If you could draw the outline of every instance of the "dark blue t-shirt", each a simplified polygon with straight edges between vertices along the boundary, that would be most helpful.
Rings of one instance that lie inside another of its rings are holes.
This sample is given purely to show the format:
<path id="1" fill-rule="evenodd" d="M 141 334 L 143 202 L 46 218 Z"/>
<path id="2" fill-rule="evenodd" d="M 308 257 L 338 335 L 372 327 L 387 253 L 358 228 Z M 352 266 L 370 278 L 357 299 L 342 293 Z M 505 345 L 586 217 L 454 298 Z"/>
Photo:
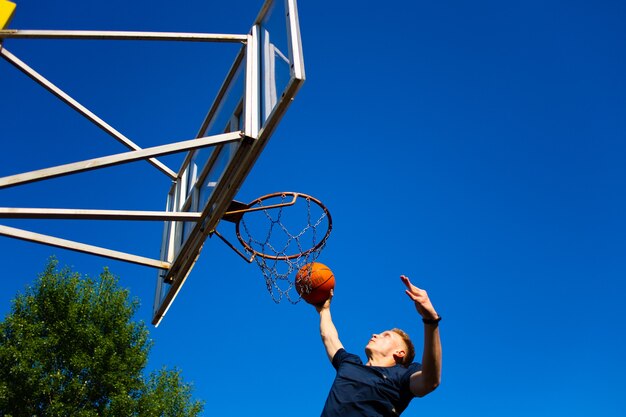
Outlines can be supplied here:
<path id="1" fill-rule="evenodd" d="M 397 365 L 390 367 L 365 366 L 358 356 L 347 352 L 343 349 L 339 349 L 333 358 L 332 363 L 336 369 L 337 373 L 324 407 L 321 417 L 378 417 L 397 416 L 404 411 L 414 396 L 410 391 L 409 384 L 411 375 L 421 369 L 421 364 L 413 363 L 407 367 Z"/>

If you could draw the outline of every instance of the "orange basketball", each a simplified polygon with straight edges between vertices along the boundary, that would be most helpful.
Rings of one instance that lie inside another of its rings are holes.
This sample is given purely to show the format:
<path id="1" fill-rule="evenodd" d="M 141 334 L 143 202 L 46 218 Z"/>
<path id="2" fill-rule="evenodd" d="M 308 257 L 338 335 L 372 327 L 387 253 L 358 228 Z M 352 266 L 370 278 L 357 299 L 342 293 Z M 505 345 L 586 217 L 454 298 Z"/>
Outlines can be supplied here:
<path id="1" fill-rule="evenodd" d="M 325 302 L 330 296 L 330 291 L 335 287 L 335 280 L 333 272 L 324 264 L 314 262 L 305 265 L 298 271 L 295 282 L 297 292 L 304 300 L 310 304 L 316 305 Z"/>

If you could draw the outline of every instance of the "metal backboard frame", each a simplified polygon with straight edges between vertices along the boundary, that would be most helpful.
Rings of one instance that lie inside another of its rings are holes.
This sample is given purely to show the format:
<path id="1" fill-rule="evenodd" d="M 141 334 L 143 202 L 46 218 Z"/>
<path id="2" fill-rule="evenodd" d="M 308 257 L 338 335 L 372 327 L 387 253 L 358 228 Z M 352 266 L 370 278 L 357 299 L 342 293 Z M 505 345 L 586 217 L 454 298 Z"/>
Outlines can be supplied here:
<path id="1" fill-rule="evenodd" d="M 178 174 L 178 179 L 173 185 L 169 193 L 166 211 L 185 212 L 201 210 L 201 218 L 196 222 L 170 221 L 165 223 L 161 253 L 161 261 L 172 263 L 170 268 L 161 272 L 157 278 L 153 324 L 158 325 L 181 288 L 198 257 L 205 241 L 214 231 L 283 115 L 305 79 L 301 40 L 296 1 L 291 0 L 266 1 L 251 29 L 247 41 L 230 70 L 219 93 L 198 133 L 198 137 L 221 132 L 226 132 L 240 129 L 244 137 L 242 141 L 216 147 L 209 151 L 197 150 L 189 153 Z M 235 89 L 242 88 L 242 95 Z"/>
<path id="2" fill-rule="evenodd" d="M 0 30 L 0 56 L 83 116 L 127 147 L 130 151 L 0 178 L 0 189 L 146 159 L 173 182 L 167 198 L 166 211 L 139 211 L 60 209 L 0 207 L 0 218 L 78 219 L 164 221 L 164 228 L 160 259 L 153 259 L 0 225 L 0 235 L 30 241 L 157 268 L 158 272 L 152 324 L 158 325 L 179 292 L 199 256 L 205 241 L 214 231 L 303 82 L 305 77 L 296 0 L 266 0 L 249 33 L 243 35 L 192 33 L 17 30 Z M 143 149 L 8 51 L 4 42 L 10 38 L 39 39 L 145 40 L 211 42 L 237 42 L 242 46 L 195 138 Z M 177 173 L 155 158 L 177 152 L 188 152 Z"/>

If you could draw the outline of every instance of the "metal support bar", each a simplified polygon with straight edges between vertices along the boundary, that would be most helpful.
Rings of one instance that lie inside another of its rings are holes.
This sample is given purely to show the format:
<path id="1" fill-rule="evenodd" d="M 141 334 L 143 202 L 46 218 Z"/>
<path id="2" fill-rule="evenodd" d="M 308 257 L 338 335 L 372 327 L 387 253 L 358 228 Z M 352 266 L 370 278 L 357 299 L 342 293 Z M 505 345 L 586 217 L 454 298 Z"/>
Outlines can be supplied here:
<path id="1" fill-rule="evenodd" d="M 285 193 L 288 194 L 293 194 L 293 198 L 291 201 L 284 203 L 280 203 L 266 206 L 262 206 L 252 207 L 246 205 L 246 207 L 234 210 L 228 211 L 224 213 L 223 218 L 231 216 L 236 216 L 240 214 L 242 215 L 248 212 L 252 212 L 272 209 L 284 207 L 291 206 L 295 204 L 297 200 L 301 195 L 300 193 Z M 238 202 L 233 201 L 231 204 L 233 203 L 237 204 Z M 262 199 L 257 199 L 256 202 L 260 201 Z M 280 193 L 276 193 L 277 196 Z"/>
<path id="2" fill-rule="evenodd" d="M 129 149 L 138 150 L 143 149 L 128 138 L 108 124 L 44 77 L 15 56 L 5 49 L 0 49 L 0 55 L 40 85 L 76 111 L 124 145 Z M 153 158 L 148 161 L 172 179 L 176 179 L 176 173 L 161 162 Z"/>
<path id="3" fill-rule="evenodd" d="M 112 250 L 68 240 L 58 238 L 11 227 L 0 225 L 0 235 L 6 236 L 23 240 L 71 250 L 123 261 L 140 265 L 169 270 L 171 263 Z"/>
<path id="4" fill-rule="evenodd" d="M 191 33 L 163 32 L 123 31 L 92 31 L 70 30 L 0 30 L 0 39 L 4 38 L 57 39 L 80 39 L 103 40 L 146 40 L 169 41 L 217 42 L 245 43 L 248 35 L 229 34 Z"/>
<path id="5" fill-rule="evenodd" d="M 58 166 L 0 178 L 0 188 L 4 188 L 72 174 L 126 163 L 148 158 L 155 156 L 165 155 L 192 149 L 202 148 L 219 144 L 242 140 L 243 136 L 241 132 L 237 131 L 208 137 L 189 140 L 133 151 Z"/>
<path id="6" fill-rule="evenodd" d="M 61 219 L 84 220 L 99 220 L 166 221 L 188 221 L 197 222 L 201 217 L 201 213 L 197 212 L 174 212 L 150 211 L 99 210 L 77 209 L 30 208 L 26 208 L 0 207 L 0 218 L 27 219 Z"/>
<path id="7" fill-rule="evenodd" d="M 219 237 L 222 241 L 234 251 L 243 259 L 248 263 L 252 263 L 255 257 L 256 257 L 256 253 L 254 253 L 249 257 L 245 254 L 239 250 L 229 241 L 216 230 L 212 232 Z"/>

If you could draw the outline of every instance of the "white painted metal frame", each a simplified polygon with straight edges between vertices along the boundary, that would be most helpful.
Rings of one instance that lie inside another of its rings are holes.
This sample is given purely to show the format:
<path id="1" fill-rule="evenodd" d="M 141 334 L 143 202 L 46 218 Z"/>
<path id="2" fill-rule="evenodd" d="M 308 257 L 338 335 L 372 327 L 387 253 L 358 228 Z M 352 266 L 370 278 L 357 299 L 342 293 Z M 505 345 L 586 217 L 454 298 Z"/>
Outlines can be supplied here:
<path id="1" fill-rule="evenodd" d="M 0 39 L 6 38 L 39 39 L 62 39 L 117 40 L 148 40 L 171 41 L 219 42 L 234 42 L 245 43 L 247 35 L 229 34 L 188 33 L 166 32 L 117 31 L 84 31 L 78 30 L 74 31 L 68 30 L 0 30 Z"/>
<path id="2" fill-rule="evenodd" d="M 305 73 L 301 38 L 300 34 L 299 21 L 296 0 L 284 0 L 287 8 L 288 32 L 289 49 L 291 65 L 291 78 L 289 83 L 279 98 L 277 95 L 277 101 L 270 112 L 259 131 L 258 138 L 261 142 L 265 142 L 271 135 L 279 122 L 284 115 L 292 100 L 305 81 Z M 255 21 L 255 27 L 260 29 L 263 21 L 268 10 L 263 9 Z M 265 56 L 260 58 L 268 62 L 274 62 L 270 57 Z M 265 54 L 270 53 L 271 49 L 265 49 Z"/>
<path id="3" fill-rule="evenodd" d="M 245 177 L 249 172 L 254 162 L 250 157 L 252 149 L 260 143 L 255 139 L 258 133 L 259 70 L 257 31 L 254 27 L 247 37 L 246 46 L 237 57 L 201 127 L 198 135 L 203 134 L 216 113 L 225 94 L 244 58 L 246 67 L 245 75 L 244 108 L 244 138 L 202 212 L 201 217 L 187 239 L 180 246 L 183 222 L 170 222 L 165 224 L 161 259 L 172 263 L 171 267 L 157 277 L 157 287 L 155 295 L 153 325 L 158 326 L 181 289 L 198 257 L 205 241 L 215 228 L 234 197 Z M 175 209 L 179 211 L 187 197 L 186 193 L 189 188 L 184 182 L 185 174 L 191 162 L 191 153 L 184 162 L 178 175 L 179 180 L 171 186 L 169 205 L 173 199 Z M 215 156 L 212 157 L 196 180 L 201 182 L 214 161 Z M 216 154 L 223 149 L 215 149 Z"/>
<path id="4" fill-rule="evenodd" d="M 214 231 L 292 100 L 305 79 L 296 0 L 266 0 L 249 34 L 243 35 L 160 32 L 46 31 L 30 30 L 0 30 L 0 56 L 111 136 L 131 150 L 127 152 L 43 169 L 0 178 L 0 189 L 145 159 L 173 180 L 164 212 L 142 211 L 25 208 L 0 208 L 0 218 L 131 220 L 163 220 L 164 224 L 161 259 L 156 260 L 0 225 L 0 235 L 68 249 L 152 267 L 159 269 L 155 296 L 153 324 L 158 325 L 183 285 L 198 257 L 205 241 Z M 146 40 L 206 42 L 230 42 L 241 43 L 242 47 L 195 139 L 142 149 L 48 80 L 3 48 L 2 41 L 9 38 L 36 39 Z M 269 62 L 267 54 L 283 53 L 261 45 L 260 40 L 265 19 L 275 3 L 284 3 L 287 19 L 290 68 L 290 82 L 280 92 L 275 89 L 269 114 L 261 115 L 261 82 L 277 83 L 270 70 L 269 80 L 261 80 L 261 68 Z M 245 59 L 245 68 L 241 118 L 236 131 L 211 135 L 207 131 Z M 228 160 L 204 206 L 196 209 L 197 201 L 203 202 L 199 195 L 190 197 L 189 193 L 199 193 L 198 185 L 204 185 L 223 156 L 222 152 L 229 152 Z M 193 149 L 215 147 L 205 166 L 192 176 L 188 185 L 188 172 L 191 168 Z M 176 173 L 159 161 L 155 157 L 189 150 L 180 170 Z M 191 231 L 184 231 L 184 227 L 192 227 Z"/>
<path id="5" fill-rule="evenodd" d="M 252 27 L 246 43 L 246 68 L 244 110 L 244 139 L 223 176 L 202 214 L 203 219 L 197 223 L 189 238 L 180 248 L 176 246 L 178 239 L 171 240 L 173 235 L 179 236 L 180 230 L 164 230 L 164 241 L 169 236 L 169 243 L 162 248 L 162 259 L 172 261 L 172 267 L 157 278 L 157 292 L 155 296 L 155 309 L 152 324 L 158 325 L 176 297 L 198 257 L 206 238 L 213 233 L 223 214 L 235 197 L 239 187 L 251 169 L 280 120 L 283 116 L 305 79 L 301 42 L 296 0 L 275 0 L 284 3 L 288 21 L 288 36 L 290 59 L 292 64 L 290 81 L 280 96 L 274 91 L 275 100 L 269 115 L 261 115 L 261 103 L 263 99 L 261 88 L 261 70 L 272 75 L 272 61 L 261 56 L 261 49 L 265 50 L 268 46 L 263 46 L 260 41 L 263 22 L 274 3 L 268 0 L 264 4 Z M 181 196 L 173 190 L 169 194 L 185 200 L 185 196 Z M 181 223 L 170 222 L 171 228 L 179 228 Z M 179 174 L 179 179 L 186 168 L 184 165 Z M 207 125 L 211 118 L 211 111 L 206 120 Z M 175 254 L 175 260 L 171 260 L 172 249 Z M 166 289 L 164 299 L 159 295 Z M 231 81 L 227 77 L 224 86 Z M 178 191 L 185 188 L 178 186 Z"/>
<path id="6" fill-rule="evenodd" d="M 239 131 L 182 141 L 143 149 L 7 50 L 2 41 L 8 38 L 39 39 L 142 40 L 212 42 L 227 42 L 246 43 L 248 35 L 206 34 L 196 33 L 84 31 L 0 30 L 0 56 L 69 106 L 131 150 L 131 151 L 4 177 L 0 179 L 0 189 L 107 167 L 142 160 L 147 160 L 171 179 L 176 180 L 178 175 L 155 157 L 206 147 L 216 146 L 243 140 L 243 132 Z M 202 216 L 198 212 L 174 212 L 63 209 L 0 207 L 0 218 L 42 219 L 105 220 L 178 221 L 198 222 Z M 146 258 L 135 255 L 11 227 L 0 225 L 0 235 L 4 236 L 95 255 L 161 269 L 168 270 L 171 266 L 170 262 Z"/>
<path id="7" fill-rule="evenodd" d="M 82 219 L 89 220 L 139 220 L 152 221 L 156 220 L 181 221 L 197 221 L 202 215 L 197 212 L 177 212 L 147 211 L 109 210 L 78 209 L 38 208 L 14 208 L 0 207 L 0 218 L 29 219 L 74 219 L 78 220 Z"/>
<path id="8" fill-rule="evenodd" d="M 186 141 L 78 162 L 2 178 L 0 178 L 0 189 L 52 178 L 106 167 L 187 150 L 217 145 L 242 140 L 243 134 L 238 131 L 215 136 Z M 129 211 L 26 208 L 13 208 L 1 207 L 0 212 L 0 218 L 29 218 L 109 220 L 171 220 L 200 221 L 200 213 Z M 147 261 L 143 257 L 93 246 L 45 235 L 33 233 L 25 230 L 1 226 L 0 235 L 101 256 L 105 257 L 169 270 L 170 264 L 166 262 L 154 260 Z"/>
<path id="9" fill-rule="evenodd" d="M 19 239 L 23 240 L 76 251 L 100 256 L 104 257 L 156 268 L 167 269 L 171 266 L 166 262 L 161 261 L 121 252 L 54 237 L 9 227 L 0 224 L 0 235 Z"/>
<path id="10" fill-rule="evenodd" d="M 150 158 L 154 156 L 159 156 L 166 155 L 192 149 L 201 148 L 236 141 L 240 141 L 243 137 L 242 132 L 233 132 L 190 140 L 138 150 L 97 158 L 82 161 L 9 176 L 0 178 L 0 189 L 57 177 L 108 167 Z"/>
<path id="11" fill-rule="evenodd" d="M 16 57 L 5 49 L 0 49 L 0 56 L 12 64 L 32 79 L 72 108 L 92 122 L 121 143 L 130 149 L 139 150 L 141 148 L 78 102 Z M 148 159 L 152 164 L 172 179 L 176 178 L 175 172 L 156 159 Z"/>
<path id="12" fill-rule="evenodd" d="M 166 222 L 162 252 L 162 260 L 172 262 L 172 267 L 157 277 L 157 290 L 155 297 L 153 324 L 157 326 L 164 317 L 188 276 L 199 255 L 206 238 L 214 233 L 218 223 L 237 193 L 239 187 L 251 169 L 280 120 L 283 116 L 305 79 L 304 67 L 296 0 L 276 0 L 276 2 L 284 2 L 288 24 L 288 37 L 291 66 L 290 82 L 276 99 L 269 115 L 261 115 L 261 81 L 261 67 L 269 61 L 267 56 L 261 56 L 262 49 L 267 53 L 272 53 L 270 49 L 261 47 L 260 41 L 263 21 L 272 9 L 272 1 L 268 0 L 264 4 L 248 36 L 245 49 L 246 61 L 243 140 L 231 162 L 228 166 L 202 213 L 202 219 L 198 222 L 186 241 L 179 247 L 182 222 Z M 170 193 L 170 199 L 174 199 L 173 207 L 180 211 L 181 203 L 187 196 L 181 193 L 186 189 L 180 183 L 174 185 Z M 213 108 L 211 109 L 199 134 L 201 134 L 211 120 Z M 179 173 L 179 178 L 183 178 L 189 160 L 187 160 Z M 232 78 L 227 77 L 223 89 L 231 82 Z M 238 65 L 237 60 L 230 72 Z"/>

